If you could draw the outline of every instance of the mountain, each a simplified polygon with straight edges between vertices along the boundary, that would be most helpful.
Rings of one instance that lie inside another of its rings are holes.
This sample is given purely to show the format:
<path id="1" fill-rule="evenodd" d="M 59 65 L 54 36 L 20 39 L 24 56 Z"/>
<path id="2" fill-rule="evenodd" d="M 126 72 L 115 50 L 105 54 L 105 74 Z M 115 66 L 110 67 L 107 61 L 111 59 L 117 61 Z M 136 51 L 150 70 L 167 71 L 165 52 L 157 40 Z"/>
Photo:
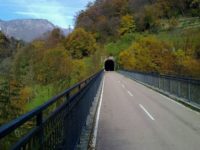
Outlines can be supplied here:
<path id="1" fill-rule="evenodd" d="M 0 20 L 0 29 L 6 36 L 10 37 L 14 37 L 15 39 L 22 40 L 26 42 L 30 42 L 35 39 L 41 37 L 44 33 L 52 31 L 54 28 L 58 28 L 58 27 L 54 25 L 50 22 L 48 20 L 40 19 L 27 19 L 21 20 L 22 19 L 18 20 L 4 21 Z M 65 33 L 65 30 L 67 30 L 60 29 L 64 31 L 62 32 Z"/>

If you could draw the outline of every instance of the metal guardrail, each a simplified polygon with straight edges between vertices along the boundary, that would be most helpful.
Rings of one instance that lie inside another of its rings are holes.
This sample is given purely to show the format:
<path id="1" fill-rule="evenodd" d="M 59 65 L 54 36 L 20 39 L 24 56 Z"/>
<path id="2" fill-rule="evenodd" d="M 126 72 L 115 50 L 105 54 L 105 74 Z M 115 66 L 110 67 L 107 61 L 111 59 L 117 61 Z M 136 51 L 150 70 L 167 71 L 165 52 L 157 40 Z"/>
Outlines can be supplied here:
<path id="1" fill-rule="evenodd" d="M 198 80 L 187 78 L 171 76 L 154 74 L 152 73 L 145 73 L 130 71 L 120 71 L 121 73 L 130 77 L 141 82 L 149 85 L 159 89 L 166 93 L 168 93 L 182 99 L 183 100 L 187 102 L 197 104 L 199 107 L 200 105 L 200 80 Z"/>
<path id="2" fill-rule="evenodd" d="M 82 128 L 85 124 L 88 113 L 93 100 L 96 94 L 101 81 L 102 75 L 102 70 L 87 79 L 73 86 L 62 93 L 56 96 L 43 105 L 24 115 L 23 115 L 7 124 L 0 127 L 0 150 L 9 149 L 18 149 L 29 150 L 33 149 L 35 150 L 39 149 L 43 150 L 64 149 L 74 149 L 79 140 Z M 16 135 L 19 131 L 24 134 L 17 136 Z M 25 126 L 25 132 L 23 126 Z"/>

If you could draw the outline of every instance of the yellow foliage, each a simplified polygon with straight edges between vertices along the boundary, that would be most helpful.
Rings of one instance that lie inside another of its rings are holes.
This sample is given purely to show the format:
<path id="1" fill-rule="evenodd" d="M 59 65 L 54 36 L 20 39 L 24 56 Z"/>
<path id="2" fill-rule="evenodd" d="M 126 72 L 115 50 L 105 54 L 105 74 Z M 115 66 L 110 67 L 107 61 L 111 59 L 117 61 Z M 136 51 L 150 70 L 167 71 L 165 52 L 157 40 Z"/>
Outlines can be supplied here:
<path id="1" fill-rule="evenodd" d="M 149 37 L 144 37 L 139 39 L 138 41 L 134 43 L 126 50 L 120 53 L 119 57 L 120 59 L 120 63 L 125 69 L 143 71 L 152 72 L 171 73 L 173 69 L 174 60 L 171 51 L 171 47 L 169 44 L 159 40 L 152 36 L 147 36 Z"/>
<path id="2" fill-rule="evenodd" d="M 32 88 L 27 86 L 23 88 L 20 90 L 20 99 L 18 101 L 18 105 L 23 111 L 25 107 L 24 106 L 29 102 L 32 97 Z"/>
<path id="3" fill-rule="evenodd" d="M 69 35 L 67 37 L 64 44 L 65 44 L 65 46 L 66 50 L 70 52 L 71 56 L 76 59 L 80 59 L 84 57 L 90 56 L 91 55 L 97 50 L 97 46 L 96 41 L 92 34 L 88 32 L 81 28 L 77 28 Z"/>
<path id="4" fill-rule="evenodd" d="M 188 76 L 199 77 L 200 75 L 200 61 L 198 59 L 194 59 L 191 55 L 189 55 L 184 51 L 181 49 L 180 49 L 176 51 L 175 50 L 174 54 L 176 58 L 176 72 L 178 72 L 180 74 Z"/>
<path id="5" fill-rule="evenodd" d="M 135 68 L 136 64 L 135 58 L 134 57 L 131 52 L 132 51 L 127 50 L 126 51 L 122 51 L 119 56 L 120 59 L 119 62 L 120 65 L 123 65 L 123 68 L 127 70 L 131 70 L 131 69 Z"/>
<path id="6" fill-rule="evenodd" d="M 120 26 L 119 31 L 118 31 L 120 35 L 123 35 L 127 33 L 131 33 L 135 32 L 136 28 L 135 22 L 133 16 L 131 15 L 126 15 L 121 17 L 121 22 Z"/>
<path id="7" fill-rule="evenodd" d="M 73 66 L 72 74 L 73 78 L 75 81 L 76 82 L 83 80 L 87 75 L 87 67 L 84 61 L 82 60 L 73 60 L 72 66 Z"/>
<path id="8" fill-rule="evenodd" d="M 35 76 L 36 80 L 40 82 L 45 84 L 56 81 L 64 79 L 68 77 L 71 71 L 72 67 L 71 59 L 68 53 L 63 46 L 59 45 L 57 47 L 49 49 L 47 49 L 40 53 L 35 53 L 35 57 L 33 59 L 35 63 L 34 64 L 34 68 Z"/>

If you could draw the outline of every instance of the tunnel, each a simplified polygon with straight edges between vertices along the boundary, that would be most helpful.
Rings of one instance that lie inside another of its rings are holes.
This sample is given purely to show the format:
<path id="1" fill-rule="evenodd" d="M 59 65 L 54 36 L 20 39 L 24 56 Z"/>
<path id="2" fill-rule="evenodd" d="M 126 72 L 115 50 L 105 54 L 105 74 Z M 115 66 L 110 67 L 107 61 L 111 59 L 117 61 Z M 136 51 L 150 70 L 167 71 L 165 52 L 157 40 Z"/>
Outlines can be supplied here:
<path id="1" fill-rule="evenodd" d="M 107 59 L 104 64 L 104 67 L 105 71 L 114 71 L 115 69 L 115 64 L 114 60 L 110 59 Z"/>

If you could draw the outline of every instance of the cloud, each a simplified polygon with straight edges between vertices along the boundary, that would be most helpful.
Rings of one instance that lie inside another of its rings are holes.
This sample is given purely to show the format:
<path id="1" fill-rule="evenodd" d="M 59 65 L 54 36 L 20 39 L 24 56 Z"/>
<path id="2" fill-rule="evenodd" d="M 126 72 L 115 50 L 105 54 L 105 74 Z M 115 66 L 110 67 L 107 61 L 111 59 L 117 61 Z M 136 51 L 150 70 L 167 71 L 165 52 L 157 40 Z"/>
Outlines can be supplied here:
<path id="1" fill-rule="evenodd" d="M 15 14 L 20 15 L 26 16 L 32 18 L 39 18 L 46 19 L 57 25 L 61 27 L 68 27 L 69 25 L 73 25 L 73 20 L 75 13 L 75 12 L 80 11 L 83 6 L 81 7 L 75 6 L 77 7 L 65 6 L 68 4 L 64 3 L 65 1 L 62 2 L 62 0 L 58 1 L 58 0 L 18 0 L 12 0 L 12 3 L 15 3 L 20 9 L 14 12 Z"/>

